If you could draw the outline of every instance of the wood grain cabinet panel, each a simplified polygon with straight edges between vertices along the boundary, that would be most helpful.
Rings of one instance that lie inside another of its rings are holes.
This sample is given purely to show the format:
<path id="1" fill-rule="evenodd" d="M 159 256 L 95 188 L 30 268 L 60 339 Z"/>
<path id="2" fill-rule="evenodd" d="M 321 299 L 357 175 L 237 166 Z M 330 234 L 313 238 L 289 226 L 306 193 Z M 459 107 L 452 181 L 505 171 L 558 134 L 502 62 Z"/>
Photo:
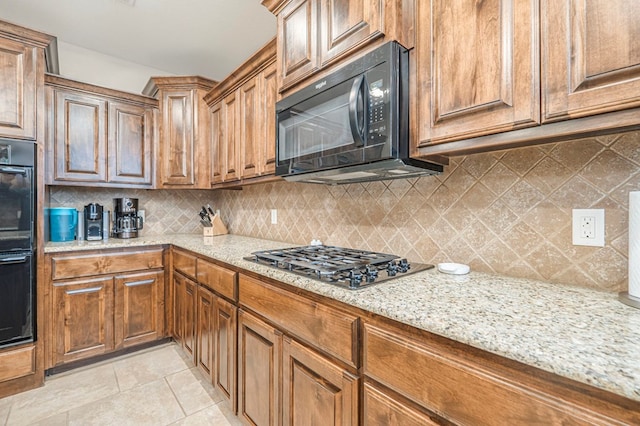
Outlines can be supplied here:
<path id="1" fill-rule="evenodd" d="M 209 121 L 210 125 L 210 135 L 211 141 L 210 145 L 211 149 L 211 169 L 210 173 L 212 186 L 223 182 L 223 172 L 226 155 L 226 146 L 222 143 L 224 139 L 223 133 L 224 129 L 224 123 L 222 120 L 222 103 L 220 102 L 211 106 L 209 111 L 210 117 Z"/>
<path id="2" fill-rule="evenodd" d="M 237 272 L 228 269 L 217 265 L 202 259 L 198 257 L 197 262 L 197 280 L 199 283 L 232 300 L 236 300 Z"/>
<path id="3" fill-rule="evenodd" d="M 250 178 L 259 175 L 260 157 L 260 143 L 262 142 L 260 132 L 262 117 L 260 113 L 260 105 L 263 101 L 260 96 L 259 79 L 255 76 L 243 84 L 239 91 L 240 95 L 240 132 L 239 136 L 240 178 Z"/>
<path id="4" fill-rule="evenodd" d="M 278 62 L 278 73 L 281 77 L 280 88 L 286 88 L 319 69 L 318 38 L 319 0 L 292 0 L 277 14 L 278 40 L 278 48 L 277 52 Z"/>
<path id="5" fill-rule="evenodd" d="M 196 330 L 197 290 L 198 286 L 195 282 L 189 279 L 184 279 L 184 290 L 183 299 L 184 309 L 183 340 L 182 342 L 183 348 L 191 357 L 195 365 L 197 361 L 196 358 L 197 352 L 196 343 Z"/>
<path id="6" fill-rule="evenodd" d="M 385 28 L 384 0 L 321 0 L 320 62 L 323 67 L 340 55 L 376 37 L 384 36 Z"/>
<path id="7" fill-rule="evenodd" d="M 54 365 L 102 354 L 112 351 L 114 347 L 113 312 L 113 277 L 107 277 L 75 281 L 54 283 L 53 290 L 54 337 L 55 335 Z"/>
<path id="8" fill-rule="evenodd" d="M 239 180 L 241 176 L 240 169 L 239 143 L 240 139 L 239 122 L 239 111 L 238 90 L 223 98 L 221 114 L 223 125 L 222 130 L 222 140 L 221 145 L 224 146 L 224 163 L 222 173 L 224 182 Z"/>
<path id="9" fill-rule="evenodd" d="M 215 296 L 210 291 L 199 285 L 197 292 L 197 317 L 196 332 L 197 338 L 196 353 L 197 365 L 210 381 L 213 381 L 214 371 L 213 367 L 214 357 L 214 335 L 215 331 L 214 318 L 214 304 Z"/>
<path id="10" fill-rule="evenodd" d="M 38 71 L 43 72 L 38 67 L 39 55 L 43 55 L 38 48 L 16 41 L 0 37 L 0 137 L 36 140 L 36 126 L 38 75 Z"/>
<path id="11" fill-rule="evenodd" d="M 109 122 L 108 153 L 109 151 L 108 161 L 109 181 L 126 184 L 152 185 L 152 178 L 153 128 L 154 118 L 152 109 L 124 103 L 110 102 L 108 116 Z"/>
<path id="12" fill-rule="evenodd" d="M 162 168 L 163 184 L 176 185 L 195 185 L 193 122 L 193 111 L 194 93 L 190 90 L 167 92 L 162 98 L 163 112 L 162 133 L 163 131 L 162 146 L 163 157 Z"/>
<path id="13" fill-rule="evenodd" d="M 33 374 L 35 373 L 35 346 L 31 345 L 6 351 L 0 352 L 0 382 L 11 380 Z"/>
<path id="14" fill-rule="evenodd" d="M 55 280 L 75 278 L 103 274 L 114 274 L 131 271 L 159 268 L 163 268 L 163 250 L 136 250 L 124 253 L 120 252 L 104 253 L 97 255 L 94 253 L 85 254 L 80 252 L 54 254 L 50 255 L 51 269 L 51 279 Z"/>
<path id="15" fill-rule="evenodd" d="M 107 102 L 103 99 L 69 91 L 62 90 L 46 89 L 51 91 L 50 113 L 52 114 L 53 157 L 48 159 L 53 175 L 49 183 L 60 182 L 83 182 L 106 183 L 107 179 L 107 143 L 106 124 Z"/>
<path id="16" fill-rule="evenodd" d="M 390 425 L 415 426 L 428 426 L 442 424 L 435 421 L 430 417 L 404 403 L 395 400 L 388 394 L 369 383 L 365 383 L 363 397 L 363 425 L 367 426 Z"/>
<path id="17" fill-rule="evenodd" d="M 326 352 L 349 365 L 356 367 L 358 362 L 357 335 L 359 320 L 356 315 L 341 311 L 275 287 L 246 276 L 240 273 L 239 284 L 239 298 L 240 304 L 261 315 L 292 335 L 312 344 L 316 348 Z"/>
<path id="18" fill-rule="evenodd" d="M 115 314 L 114 318 L 115 330 L 115 345 L 118 349 L 156 340 L 164 336 L 164 271 L 157 271 L 149 273 L 145 272 L 136 274 L 121 275 L 115 277 Z"/>
<path id="19" fill-rule="evenodd" d="M 262 108 L 260 120 L 262 127 L 261 139 L 257 140 L 257 145 L 261 150 L 260 154 L 259 175 L 264 176 L 275 174 L 276 156 L 276 113 L 275 113 L 277 97 L 277 74 L 276 63 L 273 62 L 262 71 L 260 76 L 261 86 L 261 100 Z"/>
<path id="20" fill-rule="evenodd" d="M 640 106 L 640 17 L 640 7 L 635 0 L 601 0 L 583 1 L 561 0 L 542 0 L 542 53 L 544 122 L 578 117 Z"/>
<path id="21" fill-rule="evenodd" d="M 250 314 L 240 310 L 238 316 L 238 415 L 246 424 L 262 426 L 280 425 L 280 376 L 282 349 L 282 334 L 272 327 Z"/>
<path id="22" fill-rule="evenodd" d="M 613 424 L 624 419 L 633 423 L 639 420 L 638 412 L 633 412 L 607 405 L 585 395 L 575 388 L 556 389 L 551 382 L 538 382 L 536 377 L 527 375 L 474 355 L 467 349 L 461 352 L 443 343 L 430 342 L 365 323 L 363 339 L 364 372 L 366 376 L 405 396 L 430 411 L 456 424 L 528 425 L 533 423 L 554 425 Z M 609 416 L 609 412 L 623 415 L 619 420 Z"/>
<path id="23" fill-rule="evenodd" d="M 313 351 L 290 339 L 285 337 L 283 346 L 282 387 L 283 396 L 282 401 L 283 412 L 282 425 L 309 425 L 313 424 L 334 425 L 358 425 L 358 378 L 349 373 Z"/>
<path id="24" fill-rule="evenodd" d="M 418 113 L 420 146 L 462 139 L 536 125 L 540 123 L 538 21 L 537 0 L 493 0 L 478 2 L 471 0 L 456 1 L 432 0 L 419 2 L 418 11 L 417 75 L 418 89 Z"/>
<path id="25" fill-rule="evenodd" d="M 220 297 L 216 297 L 214 303 L 214 313 L 213 311 L 215 331 L 214 336 L 215 342 L 215 358 L 214 363 L 215 369 L 214 384 L 222 393 L 229 402 L 234 412 L 236 411 L 237 397 L 236 369 L 237 351 L 237 307 Z"/>
<path id="26" fill-rule="evenodd" d="M 183 251 L 175 249 L 172 249 L 172 261 L 174 270 L 179 272 L 190 278 L 195 280 L 197 277 L 196 271 L 197 259 L 195 256 Z"/>

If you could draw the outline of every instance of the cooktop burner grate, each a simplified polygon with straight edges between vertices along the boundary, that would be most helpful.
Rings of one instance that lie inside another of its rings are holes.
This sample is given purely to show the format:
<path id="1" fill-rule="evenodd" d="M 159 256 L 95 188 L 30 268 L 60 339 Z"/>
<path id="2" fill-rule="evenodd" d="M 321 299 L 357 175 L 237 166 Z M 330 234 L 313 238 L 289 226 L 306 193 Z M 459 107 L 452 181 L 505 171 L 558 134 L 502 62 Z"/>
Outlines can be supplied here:
<path id="1" fill-rule="evenodd" d="M 387 254 L 340 247 L 319 245 L 295 247 L 282 249 L 258 251 L 243 259 L 289 271 L 312 278 L 351 289 L 355 289 L 401 276 L 433 268 L 433 265 L 423 264 L 411 264 L 398 256 Z"/>

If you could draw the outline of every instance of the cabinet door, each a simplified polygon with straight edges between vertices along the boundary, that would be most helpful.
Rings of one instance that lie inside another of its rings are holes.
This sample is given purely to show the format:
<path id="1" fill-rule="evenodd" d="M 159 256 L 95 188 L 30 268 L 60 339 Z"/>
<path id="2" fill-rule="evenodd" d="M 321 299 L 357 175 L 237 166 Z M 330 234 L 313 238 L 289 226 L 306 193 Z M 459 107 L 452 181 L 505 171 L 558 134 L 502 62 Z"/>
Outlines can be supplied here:
<path id="1" fill-rule="evenodd" d="M 133 346 L 142 343 L 157 340 L 164 334 L 164 271 L 158 271 L 149 273 L 128 274 L 115 277 L 115 344 L 117 349 Z"/>
<path id="2" fill-rule="evenodd" d="M 247 312 L 239 311 L 238 318 L 239 329 L 238 334 L 238 415 L 244 421 L 250 424 L 261 426 L 279 424 L 280 391 L 279 382 L 281 363 L 282 335 L 275 329 Z"/>
<path id="3" fill-rule="evenodd" d="M 317 51 L 318 41 L 318 14 L 319 0 L 292 0 L 277 16 L 278 37 L 277 55 L 280 69 L 278 73 L 281 77 L 281 91 L 290 86 L 295 82 L 314 72 L 318 69 L 318 55 Z"/>
<path id="4" fill-rule="evenodd" d="M 9 138 L 36 139 L 37 72 L 38 48 L 26 46 L 19 42 L 0 38 L 0 136 Z"/>
<path id="5" fill-rule="evenodd" d="M 185 279 L 184 284 L 184 296 L 182 301 L 184 305 L 183 310 L 184 315 L 183 342 L 183 349 L 191 356 L 194 363 L 196 363 L 196 314 L 197 288 L 197 284 L 189 279 Z"/>
<path id="6" fill-rule="evenodd" d="M 109 352 L 114 349 L 113 312 L 113 278 L 109 277 L 70 282 L 57 282 L 53 284 L 54 328 L 55 349 L 54 354 L 54 365 L 102 354 Z"/>
<path id="7" fill-rule="evenodd" d="M 259 160 L 259 175 L 271 175 L 275 174 L 276 129 L 276 117 L 275 110 L 277 98 L 276 64 L 274 62 L 262 71 L 260 79 L 261 83 L 262 104 L 261 119 L 261 124 L 262 128 L 261 135 L 256 144 L 262 149 Z"/>
<path id="8" fill-rule="evenodd" d="M 640 106 L 640 17 L 640 8 L 636 0 L 593 0 L 589 1 L 543 0 L 542 4 L 543 100 L 545 121 L 578 117 Z"/>
<path id="9" fill-rule="evenodd" d="M 261 98 L 259 91 L 258 78 L 252 78 L 245 83 L 240 89 L 240 130 L 239 148 L 240 158 L 240 178 L 249 178 L 257 176 L 258 172 L 259 158 L 259 145 L 263 142 L 260 133 L 260 123 L 262 119 L 260 112 L 260 103 L 264 102 L 264 98 Z"/>
<path id="10" fill-rule="evenodd" d="M 417 79 L 419 99 L 418 112 L 420 145 L 456 140 L 536 125 L 540 122 L 539 91 L 539 61 L 537 0 L 491 0 L 480 2 L 473 0 L 449 1 L 443 0 L 418 1 Z"/>
<path id="11" fill-rule="evenodd" d="M 425 414 L 397 401 L 387 394 L 366 382 L 364 386 L 363 409 L 363 425 L 367 426 L 390 425 L 417 426 L 435 425 L 440 424 L 433 420 Z"/>
<path id="12" fill-rule="evenodd" d="M 160 158 L 162 183 L 170 185 L 195 185 L 194 166 L 194 135 L 193 131 L 194 121 L 193 115 L 194 103 L 194 93 L 190 90 L 172 91 L 168 93 L 163 93 L 161 157 Z"/>
<path id="13" fill-rule="evenodd" d="M 172 310 L 173 314 L 172 329 L 172 334 L 177 343 L 182 344 L 184 336 L 185 312 L 185 305 L 184 301 L 185 297 L 185 285 L 186 278 L 178 273 L 174 271 L 172 281 Z"/>
<path id="14" fill-rule="evenodd" d="M 197 361 L 197 365 L 204 374 L 211 380 L 214 374 L 213 367 L 214 333 L 215 335 L 214 318 L 214 303 L 215 297 L 212 293 L 202 286 L 198 286 L 197 295 Z"/>
<path id="15" fill-rule="evenodd" d="M 47 159 L 48 166 L 53 172 L 52 181 L 46 183 L 62 183 L 78 181 L 100 183 L 107 181 L 106 114 L 108 105 L 104 99 L 62 90 L 53 90 L 50 100 L 53 104 L 48 107 L 53 111 L 52 124 L 53 130 L 48 134 L 54 139 L 47 142 L 53 145 L 53 155 Z"/>
<path id="16" fill-rule="evenodd" d="M 214 303 L 215 345 L 215 385 L 229 401 L 234 412 L 236 409 L 236 366 L 237 352 L 236 348 L 237 318 L 237 309 L 234 305 L 217 296 Z"/>
<path id="17" fill-rule="evenodd" d="M 223 132 L 221 145 L 224 146 L 224 155 L 223 182 L 226 182 L 240 179 L 239 160 L 239 148 L 240 136 L 238 117 L 239 113 L 238 90 L 224 98 L 222 108 L 222 120 Z"/>
<path id="18" fill-rule="evenodd" d="M 152 186 L 152 168 L 153 110 L 138 106 L 124 103 L 109 102 L 108 143 L 108 181 L 116 183 L 147 185 Z"/>
<path id="19" fill-rule="evenodd" d="M 286 337 L 283 346 L 282 388 L 283 394 L 283 425 L 358 425 L 358 378 L 351 374 L 309 349 Z"/>
<path id="20" fill-rule="evenodd" d="M 215 184 L 223 182 L 223 172 L 226 154 L 226 148 L 223 143 L 224 139 L 223 133 L 224 129 L 224 123 L 222 120 L 222 101 L 210 107 L 210 120 L 211 156 L 211 183 Z"/>
<path id="21" fill-rule="evenodd" d="M 320 48 L 321 66 L 325 66 L 329 62 L 357 46 L 377 37 L 384 36 L 384 0 L 321 0 L 321 11 Z"/>

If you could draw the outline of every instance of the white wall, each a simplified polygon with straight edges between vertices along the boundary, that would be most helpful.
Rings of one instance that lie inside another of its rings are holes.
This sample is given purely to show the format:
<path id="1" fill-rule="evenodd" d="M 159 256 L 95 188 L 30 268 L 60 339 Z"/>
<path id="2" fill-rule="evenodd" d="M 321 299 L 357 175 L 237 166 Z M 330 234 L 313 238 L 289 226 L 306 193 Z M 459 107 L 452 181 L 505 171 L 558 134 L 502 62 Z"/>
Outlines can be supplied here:
<path id="1" fill-rule="evenodd" d="M 71 44 L 58 39 L 58 48 L 60 75 L 66 78 L 118 90 L 140 94 L 151 76 L 171 76 L 175 74 L 130 62 Z"/>

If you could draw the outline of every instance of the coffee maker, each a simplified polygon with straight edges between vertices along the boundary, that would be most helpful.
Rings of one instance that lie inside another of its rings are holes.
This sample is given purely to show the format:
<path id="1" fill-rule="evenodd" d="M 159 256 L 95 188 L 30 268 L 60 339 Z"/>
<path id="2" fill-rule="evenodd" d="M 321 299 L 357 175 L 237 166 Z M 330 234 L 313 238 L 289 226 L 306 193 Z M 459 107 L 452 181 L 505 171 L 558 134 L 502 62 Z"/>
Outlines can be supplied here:
<path id="1" fill-rule="evenodd" d="M 92 203 L 84 206 L 84 236 L 87 241 L 101 240 L 103 237 L 103 205 Z"/>
<path id="2" fill-rule="evenodd" d="M 113 236 L 117 238 L 134 238 L 138 236 L 138 231 L 143 228 L 143 220 L 138 214 L 138 199 L 134 198 L 114 198 L 114 211 Z"/>

